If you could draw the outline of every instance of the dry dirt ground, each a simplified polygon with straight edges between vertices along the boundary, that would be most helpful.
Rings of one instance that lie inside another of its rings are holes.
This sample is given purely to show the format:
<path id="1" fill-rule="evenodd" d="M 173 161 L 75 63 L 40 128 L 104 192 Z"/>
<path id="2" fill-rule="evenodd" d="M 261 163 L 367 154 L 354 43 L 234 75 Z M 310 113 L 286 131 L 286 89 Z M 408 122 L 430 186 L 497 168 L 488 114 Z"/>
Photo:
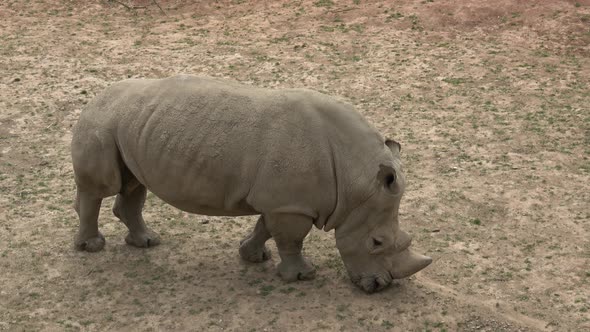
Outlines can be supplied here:
<path id="1" fill-rule="evenodd" d="M 590 1 L 460 1 L 442 0 L 410 1 L 321 0 L 299 1 L 160 1 L 166 16 L 150 0 L 124 2 L 140 8 L 129 9 L 110 1 L 4 0 L 0 2 L 0 330 L 95 330 L 364 331 L 590 331 Z M 272 261 L 259 265 L 243 263 L 237 254 L 238 240 L 254 225 L 255 217 L 231 218 L 190 215 L 176 210 L 150 194 L 145 210 L 146 221 L 163 237 L 162 245 L 144 251 L 124 245 L 125 228 L 111 213 L 112 198 L 104 201 L 99 224 L 108 241 L 104 251 L 94 254 L 74 251 L 72 241 L 78 223 L 72 207 L 74 188 L 69 147 L 72 126 L 87 101 L 112 82 L 130 77 L 164 77 L 177 73 L 192 73 L 224 77 L 263 87 L 309 87 L 351 101 L 384 135 L 400 140 L 409 183 L 401 210 L 402 226 L 414 235 L 415 250 L 432 256 L 435 263 L 414 277 L 400 281 L 380 294 L 366 295 L 349 283 L 331 233 L 314 230 L 306 240 L 305 252 L 319 269 L 315 281 L 285 284 L 275 275 L 276 247 Z"/>

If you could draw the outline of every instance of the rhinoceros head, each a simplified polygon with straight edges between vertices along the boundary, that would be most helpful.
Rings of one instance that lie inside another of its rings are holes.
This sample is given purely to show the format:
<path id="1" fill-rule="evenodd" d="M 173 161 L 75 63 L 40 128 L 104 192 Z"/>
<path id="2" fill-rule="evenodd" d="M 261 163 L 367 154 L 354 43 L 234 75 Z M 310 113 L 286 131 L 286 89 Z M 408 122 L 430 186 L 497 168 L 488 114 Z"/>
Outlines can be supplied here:
<path id="1" fill-rule="evenodd" d="M 369 198 L 351 212 L 346 221 L 337 227 L 335 232 L 337 246 L 352 282 L 367 292 L 371 293 L 383 289 L 395 279 L 407 277 L 423 269 L 432 262 L 432 258 L 413 253 L 409 249 L 411 242 L 411 236 L 399 228 L 398 212 L 401 200 L 405 187 L 405 177 L 402 171 L 400 155 L 400 144 L 389 139 L 386 143 L 393 155 L 392 164 L 380 165 L 374 183 L 377 188 L 373 192 Z"/>

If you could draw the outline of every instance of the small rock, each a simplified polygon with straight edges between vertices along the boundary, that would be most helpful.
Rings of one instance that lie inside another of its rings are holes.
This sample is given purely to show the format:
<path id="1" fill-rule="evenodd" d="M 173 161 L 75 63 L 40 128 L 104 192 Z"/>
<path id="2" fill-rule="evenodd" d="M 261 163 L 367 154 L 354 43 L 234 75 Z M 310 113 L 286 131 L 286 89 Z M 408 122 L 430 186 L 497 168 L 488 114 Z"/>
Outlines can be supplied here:
<path id="1" fill-rule="evenodd" d="M 15 79 L 14 77 L 13 82 L 19 82 L 22 80 L 18 77 L 16 78 Z"/>
<path id="2" fill-rule="evenodd" d="M 206 220 L 201 221 L 201 224 L 208 224 L 210 222 L 207 218 Z"/>

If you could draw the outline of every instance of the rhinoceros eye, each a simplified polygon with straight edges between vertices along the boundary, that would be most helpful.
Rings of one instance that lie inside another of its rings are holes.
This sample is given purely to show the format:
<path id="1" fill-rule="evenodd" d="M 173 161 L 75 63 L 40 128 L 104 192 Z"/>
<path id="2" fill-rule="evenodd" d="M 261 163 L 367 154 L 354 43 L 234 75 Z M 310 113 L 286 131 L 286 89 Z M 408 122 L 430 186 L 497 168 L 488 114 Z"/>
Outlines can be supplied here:
<path id="1" fill-rule="evenodd" d="M 394 190 L 393 185 L 395 182 L 397 178 L 396 174 L 396 170 L 390 165 L 379 165 L 380 170 L 379 171 L 377 175 L 377 177 L 380 182 L 384 187 L 385 188 L 393 192 Z"/>
<path id="2" fill-rule="evenodd" d="M 393 173 L 388 175 L 387 175 L 385 179 L 385 183 L 387 187 L 391 187 L 391 185 L 395 182 L 396 178 L 395 174 Z"/>

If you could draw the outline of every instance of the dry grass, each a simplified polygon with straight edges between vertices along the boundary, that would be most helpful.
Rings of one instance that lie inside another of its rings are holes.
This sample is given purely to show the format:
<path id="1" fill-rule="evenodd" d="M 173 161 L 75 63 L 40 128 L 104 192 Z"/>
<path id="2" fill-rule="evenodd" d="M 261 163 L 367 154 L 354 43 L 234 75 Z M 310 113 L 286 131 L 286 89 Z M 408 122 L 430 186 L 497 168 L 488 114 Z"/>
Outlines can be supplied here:
<path id="1" fill-rule="evenodd" d="M 161 1 L 166 17 L 149 1 L 127 2 L 147 9 L 129 10 L 111 1 L 6 1 L 0 3 L 0 314 L 0 329 L 13 330 L 258 330 L 531 331 L 541 330 L 578 331 L 590 328 L 590 66 L 590 4 L 586 1 L 479 1 L 388 1 L 204 1 L 197 5 L 176 1 Z M 214 218 L 182 214 L 150 195 L 145 218 L 163 237 L 163 245 L 144 251 L 124 245 L 125 228 L 110 213 L 111 200 L 105 201 L 100 223 L 107 240 L 106 250 L 98 254 L 78 253 L 71 246 L 77 223 L 71 204 L 74 190 L 69 153 L 70 129 L 86 102 L 110 83 L 129 77 L 163 77 L 177 73 L 196 73 L 229 78 L 265 87 L 308 87 L 350 100 L 383 134 L 401 141 L 410 184 L 401 210 L 403 226 L 415 236 L 415 250 L 433 255 L 435 262 L 416 277 L 401 281 L 383 293 L 367 296 L 349 284 L 331 235 L 314 230 L 306 241 L 306 252 L 318 268 L 317 280 L 284 285 L 273 272 L 276 260 L 257 266 L 239 261 L 237 240 L 253 225 L 253 218 Z"/>

